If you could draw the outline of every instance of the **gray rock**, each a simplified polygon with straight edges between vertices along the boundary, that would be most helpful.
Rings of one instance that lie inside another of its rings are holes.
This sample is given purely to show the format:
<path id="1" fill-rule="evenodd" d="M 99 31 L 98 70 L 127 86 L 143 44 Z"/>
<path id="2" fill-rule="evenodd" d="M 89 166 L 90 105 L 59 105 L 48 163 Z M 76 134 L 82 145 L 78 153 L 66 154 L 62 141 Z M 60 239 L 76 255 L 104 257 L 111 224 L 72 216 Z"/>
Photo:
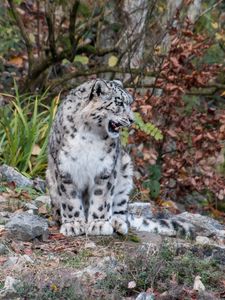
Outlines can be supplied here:
<path id="1" fill-rule="evenodd" d="M 12 213 L 7 211 L 3 211 L 1 212 L 0 213 L 0 217 L 9 218 L 14 214 Z"/>
<path id="2" fill-rule="evenodd" d="M 213 249 L 212 254 L 212 258 L 216 261 L 221 265 L 225 266 L 225 249 L 219 247 L 215 247 L 217 248 Z"/>
<path id="3" fill-rule="evenodd" d="M 25 262 L 33 264 L 34 262 L 34 260 L 29 256 L 25 254 L 26 255 L 21 256 L 22 258 Z"/>
<path id="4" fill-rule="evenodd" d="M 44 204 L 46 204 L 50 206 L 51 205 L 51 201 L 50 196 L 44 195 L 37 197 L 34 201 L 36 206 L 37 205 L 39 207 L 43 205 Z"/>
<path id="5" fill-rule="evenodd" d="M 152 207 L 150 203 L 136 202 L 132 203 L 129 203 L 128 208 L 129 213 L 138 216 L 136 217 L 140 217 L 140 216 L 152 218 L 153 216 L 152 211 Z"/>
<path id="6" fill-rule="evenodd" d="M 46 192 L 46 181 L 38 177 L 39 178 L 35 178 L 33 181 L 33 187 L 38 190 L 42 192 Z"/>
<path id="7" fill-rule="evenodd" d="M 8 220 L 9 219 L 4 218 L 0 216 L 0 225 L 5 225 Z"/>
<path id="8" fill-rule="evenodd" d="M 24 176 L 17 171 L 13 168 L 4 164 L 5 165 L 0 166 L 0 174 L 3 180 L 5 180 L 8 182 L 14 182 L 17 186 L 24 187 L 32 187 L 33 185 L 33 181 Z"/>
<path id="9" fill-rule="evenodd" d="M 3 212 L 0 212 L 0 225 L 4 225 L 8 222 L 10 218 L 13 214 L 13 213 L 5 211 L 1 211 Z"/>
<path id="10" fill-rule="evenodd" d="M 195 204 L 195 205 L 204 201 L 205 201 L 205 199 L 206 197 L 199 193 L 195 191 L 195 192 L 192 193 L 187 195 L 183 198 L 183 202 L 187 205 L 191 205 Z"/>
<path id="11" fill-rule="evenodd" d="M 209 246 L 210 242 L 210 239 L 208 237 L 200 236 L 196 236 L 196 242 L 199 244 L 203 245 L 207 245 L 208 244 Z"/>
<path id="12" fill-rule="evenodd" d="M 38 210 L 37 206 L 32 203 L 26 203 L 25 206 L 27 209 L 37 210 L 38 212 Z"/>
<path id="13" fill-rule="evenodd" d="M 107 275 L 109 273 L 117 273 L 119 268 L 121 268 L 121 264 L 113 257 L 107 256 L 108 257 L 101 258 L 96 260 L 96 262 L 85 268 L 79 271 L 74 272 L 74 275 L 78 278 L 86 280 L 90 280 L 90 278 L 95 278 L 97 273 L 98 276 L 96 277 L 99 279 L 104 279 Z"/>
<path id="14" fill-rule="evenodd" d="M 18 240 L 29 241 L 35 238 L 42 237 L 42 239 L 47 239 L 48 235 L 48 221 L 38 216 L 30 214 L 25 212 L 26 213 L 17 214 L 11 218 L 9 222 L 7 223 L 5 227 L 8 231 L 8 233 L 10 237 Z"/>
<path id="15" fill-rule="evenodd" d="M 10 276 L 7 276 L 5 280 L 4 286 L 2 290 L 0 292 L 0 299 L 4 299 L 7 300 L 15 299 L 17 293 L 16 292 L 16 287 L 20 282 L 20 281 Z"/>
<path id="16" fill-rule="evenodd" d="M 0 195 L 0 204 L 4 204 L 6 202 L 6 198 Z"/>
<path id="17" fill-rule="evenodd" d="M 31 203 L 27 203 L 26 202 L 25 207 L 27 210 L 27 212 L 35 215 L 38 213 L 38 209 L 37 206 Z"/>
<path id="18" fill-rule="evenodd" d="M 177 181 L 172 178 L 170 178 L 169 181 L 168 185 L 170 189 L 171 188 L 175 188 L 177 184 Z"/>
<path id="19" fill-rule="evenodd" d="M 9 251 L 7 247 L 2 243 L 0 243 L 0 255 L 3 255 L 8 253 Z"/>
<path id="20" fill-rule="evenodd" d="M 24 269 L 24 265 L 29 264 L 33 264 L 34 262 L 31 258 L 31 257 L 25 254 L 26 255 L 14 256 L 10 256 L 6 262 L 4 263 L 3 267 L 6 268 L 13 269 L 15 271 L 19 271 L 23 269 Z"/>
<path id="21" fill-rule="evenodd" d="M 18 263 L 19 257 L 17 256 L 12 256 L 8 258 L 8 259 L 4 264 L 4 268 L 8 268 L 13 266 Z"/>
<path id="22" fill-rule="evenodd" d="M 176 151 L 177 150 L 177 146 L 176 141 L 172 140 L 172 137 L 168 143 L 167 141 L 167 144 L 165 146 L 165 152 L 169 152 Z"/>
<path id="23" fill-rule="evenodd" d="M 152 293 L 142 292 L 137 296 L 138 297 L 134 300 L 154 300 L 155 298 L 153 294 Z"/>
<path id="24" fill-rule="evenodd" d="M 9 182 L 14 182 L 17 186 L 22 187 L 32 187 L 39 191 L 44 192 L 46 191 L 46 183 L 43 179 L 39 178 L 34 178 L 36 179 L 32 180 L 26 177 L 17 171 L 12 167 L 9 166 L 5 164 L 4 163 L 1 167 L 0 165 L 0 181 L 3 180 Z"/>

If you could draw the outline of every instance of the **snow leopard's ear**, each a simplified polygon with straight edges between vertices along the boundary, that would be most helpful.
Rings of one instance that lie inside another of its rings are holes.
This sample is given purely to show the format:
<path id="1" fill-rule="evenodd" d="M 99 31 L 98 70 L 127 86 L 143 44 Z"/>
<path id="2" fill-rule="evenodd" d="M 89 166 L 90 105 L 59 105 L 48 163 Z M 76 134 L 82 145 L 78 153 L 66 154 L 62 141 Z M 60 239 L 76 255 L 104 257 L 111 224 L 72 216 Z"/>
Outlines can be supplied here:
<path id="1" fill-rule="evenodd" d="M 107 96 L 110 92 L 110 88 L 106 85 L 108 84 L 103 80 L 99 79 L 97 79 L 94 84 L 91 91 L 90 96 L 90 100 L 91 100 L 95 97 L 106 98 L 106 94 Z"/>
<path id="2" fill-rule="evenodd" d="M 118 85 L 123 88 L 123 84 L 120 80 L 116 79 L 112 81 L 114 82 L 112 83 L 116 83 L 114 84 Z"/>

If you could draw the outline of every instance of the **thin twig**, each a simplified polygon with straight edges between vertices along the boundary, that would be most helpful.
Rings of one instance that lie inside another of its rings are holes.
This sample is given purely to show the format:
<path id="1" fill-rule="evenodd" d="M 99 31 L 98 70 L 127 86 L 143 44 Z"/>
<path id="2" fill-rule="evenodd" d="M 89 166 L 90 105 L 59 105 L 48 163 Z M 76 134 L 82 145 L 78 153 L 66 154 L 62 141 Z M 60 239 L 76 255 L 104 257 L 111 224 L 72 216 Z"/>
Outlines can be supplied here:
<path id="1" fill-rule="evenodd" d="M 28 35 L 26 31 L 21 17 L 17 11 L 17 10 L 13 1 L 14 0 L 8 0 L 9 5 L 11 9 L 13 16 L 20 30 L 20 32 L 25 43 L 25 44 L 27 51 L 29 64 L 29 68 L 28 73 L 30 72 L 33 64 L 33 57 L 32 53 L 33 47 L 31 40 L 30 40 Z"/>
<path id="2" fill-rule="evenodd" d="M 82 45 L 78 47 L 76 53 L 79 54 L 83 54 L 81 53 L 88 54 L 93 54 L 97 56 L 103 56 L 110 53 L 115 53 L 119 51 L 118 48 L 114 47 L 104 48 L 96 48 L 91 46 L 87 44 L 88 45 Z"/>
<path id="3" fill-rule="evenodd" d="M 70 12 L 70 16 L 69 31 L 69 37 L 72 51 L 71 52 L 71 61 L 73 60 L 75 55 L 76 51 L 77 44 L 75 40 L 75 28 L 77 16 L 78 9 L 80 4 L 80 2 L 79 0 L 75 0 L 72 6 L 72 8 Z"/>
<path id="4" fill-rule="evenodd" d="M 37 9 L 37 45 L 38 57 L 40 57 L 40 1 L 38 0 L 36 1 Z"/>
<path id="5" fill-rule="evenodd" d="M 123 74 L 132 72 L 132 74 L 137 75 L 141 72 L 140 71 L 139 69 L 124 69 L 117 67 L 111 67 L 105 66 L 103 67 L 95 68 L 87 70 L 76 71 L 69 74 L 66 74 L 63 78 L 52 80 L 52 82 L 50 82 L 50 85 L 54 88 L 58 86 L 63 84 L 65 82 L 70 80 L 74 78 L 85 76 L 85 77 L 96 74 L 96 75 L 102 73 L 111 73 L 109 72 L 121 73 Z M 145 74 L 145 76 L 155 76 L 155 72 L 146 71 Z"/>
<path id="6" fill-rule="evenodd" d="M 54 13 L 51 6 L 53 5 L 50 3 L 48 3 L 45 16 L 48 28 L 48 36 L 50 51 L 53 58 L 56 58 L 57 56 L 56 46 L 55 39 L 55 31 L 53 19 L 53 15 Z"/>
<path id="7" fill-rule="evenodd" d="M 225 0 L 220 0 L 214 4 L 210 7 L 201 13 L 195 21 L 194 23 L 196 23 L 199 19 L 200 18 L 204 15 L 208 13 L 210 11 L 215 8 Z"/>

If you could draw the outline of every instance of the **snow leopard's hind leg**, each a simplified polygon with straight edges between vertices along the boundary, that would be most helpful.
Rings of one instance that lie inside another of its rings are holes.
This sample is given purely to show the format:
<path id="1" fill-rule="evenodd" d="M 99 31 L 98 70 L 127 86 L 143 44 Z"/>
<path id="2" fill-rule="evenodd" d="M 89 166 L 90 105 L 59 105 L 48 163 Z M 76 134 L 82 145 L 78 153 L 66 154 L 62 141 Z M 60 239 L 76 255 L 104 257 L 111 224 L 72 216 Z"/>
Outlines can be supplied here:
<path id="1" fill-rule="evenodd" d="M 50 172 L 49 168 L 46 173 L 46 179 L 50 195 L 51 202 L 51 206 L 53 218 L 54 222 L 55 221 L 60 225 L 62 221 L 61 217 L 60 206 L 60 202 L 59 195 L 57 189 L 57 183 L 55 175 L 55 172 L 54 167 Z"/>
<path id="2" fill-rule="evenodd" d="M 59 226 L 60 224 L 61 226 L 62 220 L 60 207 L 60 203 L 61 201 L 58 189 L 58 181 L 57 183 L 58 173 L 56 167 L 54 158 L 50 155 L 49 154 L 48 161 L 48 167 L 46 173 L 46 180 L 49 192 L 51 202 L 51 206 L 53 218 L 53 220 L 57 222 Z"/>
<path id="3" fill-rule="evenodd" d="M 118 164 L 118 168 L 114 172 L 114 177 L 116 178 L 116 182 L 113 198 L 112 217 L 111 222 L 113 227 L 115 231 L 121 234 L 128 234 L 128 208 L 129 194 L 131 191 L 133 184 L 132 176 L 133 174 L 133 169 L 130 157 L 127 153 L 123 152 L 122 153 L 120 164 Z"/>
<path id="4" fill-rule="evenodd" d="M 70 174 L 61 172 L 54 164 L 47 170 L 47 177 L 50 195 L 53 206 L 53 212 L 55 216 L 60 215 L 60 221 L 61 225 L 60 232 L 67 236 L 74 236 L 81 235 L 85 233 L 85 217 L 83 205 L 80 192 L 77 189 L 71 178 Z M 48 160 L 51 161 L 51 159 Z"/>

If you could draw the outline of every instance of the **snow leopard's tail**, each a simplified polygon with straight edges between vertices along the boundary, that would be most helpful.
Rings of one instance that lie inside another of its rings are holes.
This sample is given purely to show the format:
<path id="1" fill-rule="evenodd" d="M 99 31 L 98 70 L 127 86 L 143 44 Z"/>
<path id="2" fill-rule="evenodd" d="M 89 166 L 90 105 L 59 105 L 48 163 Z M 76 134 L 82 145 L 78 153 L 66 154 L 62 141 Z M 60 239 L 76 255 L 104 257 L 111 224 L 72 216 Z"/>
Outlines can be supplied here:
<path id="1" fill-rule="evenodd" d="M 167 219 L 157 219 L 149 217 L 138 216 L 134 214 L 130 213 L 128 215 L 128 221 L 130 225 L 130 227 L 135 229 L 138 231 L 144 231 L 156 233 L 163 235 L 172 236 L 184 236 L 193 239 L 195 235 L 194 232 L 194 225 L 190 224 L 179 218 L 175 217 Z"/>

